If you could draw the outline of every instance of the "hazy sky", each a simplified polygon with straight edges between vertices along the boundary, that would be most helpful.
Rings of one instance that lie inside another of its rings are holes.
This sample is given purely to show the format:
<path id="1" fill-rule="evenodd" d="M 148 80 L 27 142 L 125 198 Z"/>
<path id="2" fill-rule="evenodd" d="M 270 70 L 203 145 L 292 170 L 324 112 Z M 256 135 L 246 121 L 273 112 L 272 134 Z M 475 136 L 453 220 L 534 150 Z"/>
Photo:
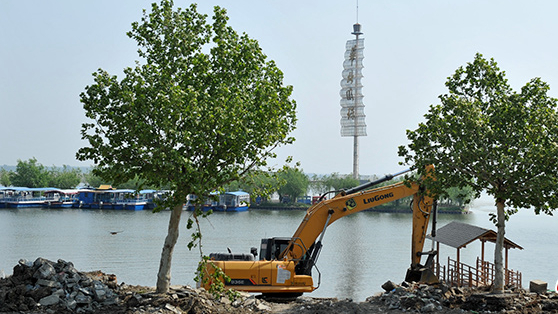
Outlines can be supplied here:
<path id="1" fill-rule="evenodd" d="M 518 89 L 533 77 L 540 77 L 551 85 L 550 95 L 557 98 L 558 78 L 557 17 L 558 1 L 421 0 L 359 0 L 358 19 L 365 37 L 363 90 L 368 136 L 360 138 L 360 173 L 381 175 L 402 170 L 396 147 L 407 143 L 406 129 L 416 129 L 431 104 L 438 104 L 438 96 L 446 92 L 445 80 L 460 66 L 472 61 L 476 52 L 496 60 L 514 88 Z M 132 22 L 140 20 L 144 8 L 149 10 L 151 1 L 129 0 L 54 0 L 50 1 L 0 0 L 0 164 L 15 165 L 18 161 L 34 157 L 45 166 L 61 165 L 90 166 L 75 160 L 75 152 L 86 143 L 80 139 L 81 124 L 87 121 L 78 95 L 93 82 L 91 73 L 101 68 L 121 78 L 123 69 L 138 60 L 136 43 L 126 36 Z M 232 0 L 212 1 L 199 3 L 199 11 L 211 15 L 213 6 L 218 5 L 227 9 L 230 24 L 238 33 L 245 32 L 259 42 L 264 52 L 285 73 L 285 84 L 294 86 L 293 98 L 298 104 L 298 120 L 295 144 L 277 150 L 282 159 L 290 154 L 309 173 L 350 173 L 352 169 L 353 138 L 340 136 L 340 85 L 345 42 L 355 37 L 350 33 L 357 18 L 355 1 Z M 187 7 L 192 2 L 176 0 L 174 6 Z"/>

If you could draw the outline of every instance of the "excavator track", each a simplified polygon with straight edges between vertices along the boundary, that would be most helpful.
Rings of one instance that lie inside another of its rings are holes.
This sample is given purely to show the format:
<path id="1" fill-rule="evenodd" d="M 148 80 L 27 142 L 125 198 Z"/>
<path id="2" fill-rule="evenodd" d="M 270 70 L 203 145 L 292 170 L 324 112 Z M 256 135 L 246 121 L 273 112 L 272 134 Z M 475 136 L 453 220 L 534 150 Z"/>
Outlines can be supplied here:
<path id="1" fill-rule="evenodd" d="M 302 293 L 265 293 L 260 295 L 256 296 L 256 298 L 264 300 L 268 302 L 279 303 L 289 303 L 297 300 L 298 297 L 302 296 Z"/>

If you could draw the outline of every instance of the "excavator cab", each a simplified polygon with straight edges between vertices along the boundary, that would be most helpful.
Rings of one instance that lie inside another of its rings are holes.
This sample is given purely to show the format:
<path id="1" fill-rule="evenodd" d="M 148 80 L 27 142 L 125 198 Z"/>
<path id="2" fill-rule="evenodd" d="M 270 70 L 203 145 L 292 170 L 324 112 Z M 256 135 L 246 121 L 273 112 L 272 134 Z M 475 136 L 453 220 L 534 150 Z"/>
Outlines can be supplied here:
<path id="1" fill-rule="evenodd" d="M 265 238 L 261 240 L 259 260 L 265 260 L 269 261 L 278 259 L 282 251 L 284 251 L 290 242 L 291 238 L 283 237 L 276 237 L 272 238 Z M 214 261 L 255 261 L 258 255 L 256 247 L 252 247 L 250 253 L 232 253 L 229 249 L 229 253 L 210 253 L 210 259 Z"/>
<path id="2" fill-rule="evenodd" d="M 280 255 L 288 246 L 291 239 L 290 237 L 275 237 L 271 238 L 265 238 L 261 240 L 260 251 L 260 260 L 269 260 L 267 261 L 278 259 Z"/>

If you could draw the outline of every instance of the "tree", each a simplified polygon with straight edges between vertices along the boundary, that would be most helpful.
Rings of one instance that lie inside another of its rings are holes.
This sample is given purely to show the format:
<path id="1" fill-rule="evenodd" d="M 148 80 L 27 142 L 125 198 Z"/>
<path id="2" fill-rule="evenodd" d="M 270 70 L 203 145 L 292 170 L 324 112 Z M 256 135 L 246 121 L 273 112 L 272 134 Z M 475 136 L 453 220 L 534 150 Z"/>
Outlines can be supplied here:
<path id="1" fill-rule="evenodd" d="M 81 181 L 81 170 L 64 165 L 62 169 L 60 170 L 54 167 L 51 169 L 48 180 L 48 186 L 56 187 L 62 189 L 68 189 L 75 188 Z"/>
<path id="2" fill-rule="evenodd" d="M 445 194 L 447 194 L 447 199 L 444 199 L 448 205 L 452 205 L 461 207 L 468 203 L 472 200 L 474 195 L 471 186 L 466 186 L 462 188 L 452 187 L 448 188 Z"/>
<path id="3" fill-rule="evenodd" d="M 297 198 L 305 194 L 308 188 L 309 182 L 308 176 L 303 173 L 298 167 L 286 167 L 278 173 L 278 177 L 282 182 L 281 186 L 278 188 L 278 192 L 281 198 L 287 194 L 290 198 L 290 202 L 296 202 Z"/>
<path id="4" fill-rule="evenodd" d="M 240 180 L 236 180 L 226 185 L 224 188 L 227 191 L 232 191 L 241 190 L 246 192 L 250 194 L 252 198 L 259 196 L 263 199 L 267 199 L 273 193 L 278 190 L 279 184 L 279 180 L 277 172 L 271 172 L 259 170 L 253 170 L 248 173 Z"/>
<path id="5" fill-rule="evenodd" d="M 313 174 L 309 182 L 309 186 L 314 193 L 320 195 L 324 194 L 324 193 L 328 192 L 328 191 L 330 187 L 325 184 L 323 180 L 326 177 L 318 174 Z"/>
<path id="6" fill-rule="evenodd" d="M 119 184 L 117 188 L 122 189 L 131 189 L 140 190 L 140 187 L 145 188 L 152 188 L 152 186 L 146 186 L 145 181 L 137 176 L 135 176 L 135 177 L 127 181 L 120 184 Z"/>
<path id="7" fill-rule="evenodd" d="M 503 260 L 502 253 L 506 220 L 520 208 L 533 207 L 536 213 L 551 213 L 558 205 L 558 116 L 556 112 L 557 100 L 548 96 L 549 86 L 539 78 L 535 78 L 523 86 L 520 92 L 513 91 L 505 77 L 505 72 L 501 71 L 493 59 L 487 60 L 477 53 L 473 62 L 457 69 L 454 75 L 448 78 L 446 85 L 450 93 L 439 96 L 441 104 L 431 106 L 425 117 L 426 121 L 420 124 L 416 130 L 406 132 L 411 144 L 399 147 L 399 155 L 405 158 L 405 162 L 424 174 L 424 165 L 435 164 L 436 181 L 428 180 L 429 187 L 435 193 L 440 193 L 449 187 L 471 187 L 477 197 L 484 190 L 495 198 L 496 213 L 491 219 L 496 225 L 498 230 L 494 256 L 496 272 L 493 288 L 495 292 L 503 292 Z"/>
<path id="8" fill-rule="evenodd" d="M 116 184 L 124 182 L 137 176 L 147 184 L 155 186 L 168 185 L 172 196 L 167 198 L 166 206 L 172 208 L 168 231 L 162 251 L 157 283 L 157 292 L 168 292 L 172 254 L 177 239 L 182 208 L 188 194 L 196 194 L 201 201 L 212 191 L 242 177 L 250 170 L 265 167 L 267 158 L 276 157 L 272 149 L 294 141 L 288 135 L 294 128 L 296 120 L 296 103 L 290 99 L 292 86 L 283 86 L 283 74 L 272 61 L 267 61 L 257 41 L 244 34 L 238 35 L 228 24 L 225 9 L 214 7 L 213 24 L 207 23 L 207 16 L 199 13 L 195 4 L 186 9 L 175 9 L 172 1 L 164 0 L 159 4 L 153 3 L 151 13 L 144 12 L 141 22 L 134 22 L 128 36 L 137 42 L 139 56 L 144 60 L 132 68 L 125 68 L 122 81 L 101 69 L 93 74 L 95 83 L 86 87 L 80 98 L 87 116 L 95 122 L 82 124 L 81 137 L 89 142 L 89 146 L 81 148 L 77 153 L 78 160 L 91 160 L 96 164 L 95 173 Z M 202 213 L 199 206 L 187 224 L 188 228 L 196 227 L 189 248 L 199 244 L 201 251 L 201 233 L 197 219 Z"/>
<path id="9" fill-rule="evenodd" d="M 360 182 L 358 179 L 354 179 L 351 175 L 341 175 L 337 173 L 334 173 L 330 175 L 323 178 L 323 180 L 325 185 L 338 191 L 338 190 L 347 189 L 358 186 Z"/>
<path id="10" fill-rule="evenodd" d="M 18 160 L 15 172 L 10 172 L 10 179 L 11 183 L 15 186 L 34 188 L 42 187 L 46 187 L 48 184 L 50 174 L 46 168 L 42 164 L 38 163 L 36 158 L 32 158 L 27 161 Z"/>
<path id="11" fill-rule="evenodd" d="M 97 175 L 96 176 L 93 170 L 88 173 L 85 174 L 85 181 L 90 187 L 94 187 L 98 188 L 101 185 L 106 183 L 107 182 Z"/>
<path id="12" fill-rule="evenodd" d="M 6 169 L 0 169 L 0 185 L 6 187 L 11 185 L 10 174 L 10 172 L 5 170 Z"/>

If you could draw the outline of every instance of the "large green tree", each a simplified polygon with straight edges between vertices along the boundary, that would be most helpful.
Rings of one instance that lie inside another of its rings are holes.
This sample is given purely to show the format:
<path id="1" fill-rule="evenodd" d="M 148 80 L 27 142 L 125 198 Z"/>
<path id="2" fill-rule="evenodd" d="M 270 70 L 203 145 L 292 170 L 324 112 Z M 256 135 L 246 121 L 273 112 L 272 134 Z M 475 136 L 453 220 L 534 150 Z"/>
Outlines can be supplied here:
<path id="1" fill-rule="evenodd" d="M 491 217 L 498 230 L 494 256 L 496 272 L 493 288 L 494 292 L 502 292 L 504 287 L 503 258 L 502 253 L 506 220 L 519 209 L 532 207 L 538 215 L 542 212 L 549 214 L 558 206 L 558 115 L 556 111 L 557 100 L 548 96 L 549 86 L 539 78 L 535 78 L 523 86 L 519 92 L 514 91 L 493 59 L 488 60 L 478 53 L 472 62 L 463 67 L 459 67 L 446 83 L 449 93 L 439 96 L 441 104 L 431 106 L 423 121 L 415 131 L 408 130 L 406 134 L 411 144 L 399 147 L 399 155 L 419 172 L 423 172 L 426 164 L 436 165 L 436 181 L 429 181 L 429 186 L 434 192 L 441 193 L 449 187 L 471 187 L 477 197 L 484 190 L 495 198 L 496 214 Z"/>
<path id="2" fill-rule="evenodd" d="M 240 180 L 236 180 L 225 186 L 224 189 L 227 191 L 232 191 L 241 190 L 246 192 L 250 194 L 253 201 L 258 196 L 265 200 L 269 198 L 270 195 L 277 191 L 280 181 L 278 177 L 277 172 L 271 172 L 260 170 L 252 170 L 245 176 Z"/>
<path id="3" fill-rule="evenodd" d="M 86 184 L 90 187 L 95 188 L 97 188 L 104 184 L 110 184 L 112 183 L 107 183 L 104 179 L 94 173 L 94 171 L 92 170 L 84 175 L 84 180 Z"/>
<path id="4" fill-rule="evenodd" d="M 32 158 L 27 161 L 18 160 L 15 172 L 10 172 L 10 181 L 12 185 L 22 187 L 37 188 L 46 187 L 49 183 L 50 174 L 47 168 L 38 162 L 36 158 Z"/>
<path id="5" fill-rule="evenodd" d="M 352 175 L 341 175 L 338 173 L 332 173 L 331 175 L 325 176 L 322 180 L 324 185 L 337 191 L 344 189 L 349 189 L 357 186 L 361 183 L 359 180 L 352 177 Z"/>
<path id="6" fill-rule="evenodd" d="M 73 168 L 66 165 L 63 165 L 62 169 L 60 169 L 53 167 L 49 175 L 48 182 L 48 186 L 55 187 L 62 189 L 72 189 L 77 187 L 81 181 L 82 174 L 80 168 Z"/>
<path id="7" fill-rule="evenodd" d="M 91 160 L 96 164 L 95 173 L 116 184 L 138 177 L 147 184 L 156 186 L 167 185 L 172 191 L 166 205 L 172 208 L 167 235 L 162 251 L 157 283 L 157 292 L 168 292 L 172 254 L 177 239 L 183 204 L 188 194 L 196 194 L 200 200 L 211 191 L 242 177 L 250 170 L 264 166 L 268 158 L 275 157 L 273 148 L 294 141 L 288 135 L 294 128 L 296 120 L 296 104 L 291 98 L 292 86 L 283 86 L 283 74 L 272 61 L 268 61 L 257 41 L 244 34 L 239 35 L 227 24 L 226 10 L 215 6 L 212 24 L 208 22 L 206 15 L 198 13 L 195 3 L 185 9 L 175 8 L 172 1 L 164 0 L 159 4 L 153 3 L 149 14 L 145 10 L 141 22 L 134 22 L 128 36 L 138 43 L 141 62 L 125 69 L 122 81 L 101 69 L 93 74 L 95 83 L 85 88 L 80 97 L 87 117 L 94 122 L 82 124 L 82 138 L 88 141 L 89 146 L 81 148 L 76 155 L 79 160 Z M 186 224 L 189 228 L 197 224 L 198 211 Z M 201 232 L 193 231 L 193 239 L 199 239 Z"/>
<path id="8" fill-rule="evenodd" d="M 5 187 L 10 186 L 11 184 L 10 176 L 10 172 L 4 169 L 0 169 L 0 185 L 2 185 Z"/>
<path id="9" fill-rule="evenodd" d="M 472 188 L 470 186 L 466 186 L 462 188 L 455 187 L 451 187 L 446 190 L 447 198 L 442 199 L 438 200 L 440 205 L 446 204 L 448 205 L 461 207 L 469 203 L 473 199 L 474 195 Z"/>
<path id="10" fill-rule="evenodd" d="M 301 171 L 298 167 L 287 167 L 287 166 L 278 173 L 278 177 L 281 182 L 279 187 L 277 191 L 281 198 L 288 195 L 290 198 L 290 202 L 296 202 L 297 198 L 306 194 L 309 184 L 309 180 L 308 176 Z"/>

